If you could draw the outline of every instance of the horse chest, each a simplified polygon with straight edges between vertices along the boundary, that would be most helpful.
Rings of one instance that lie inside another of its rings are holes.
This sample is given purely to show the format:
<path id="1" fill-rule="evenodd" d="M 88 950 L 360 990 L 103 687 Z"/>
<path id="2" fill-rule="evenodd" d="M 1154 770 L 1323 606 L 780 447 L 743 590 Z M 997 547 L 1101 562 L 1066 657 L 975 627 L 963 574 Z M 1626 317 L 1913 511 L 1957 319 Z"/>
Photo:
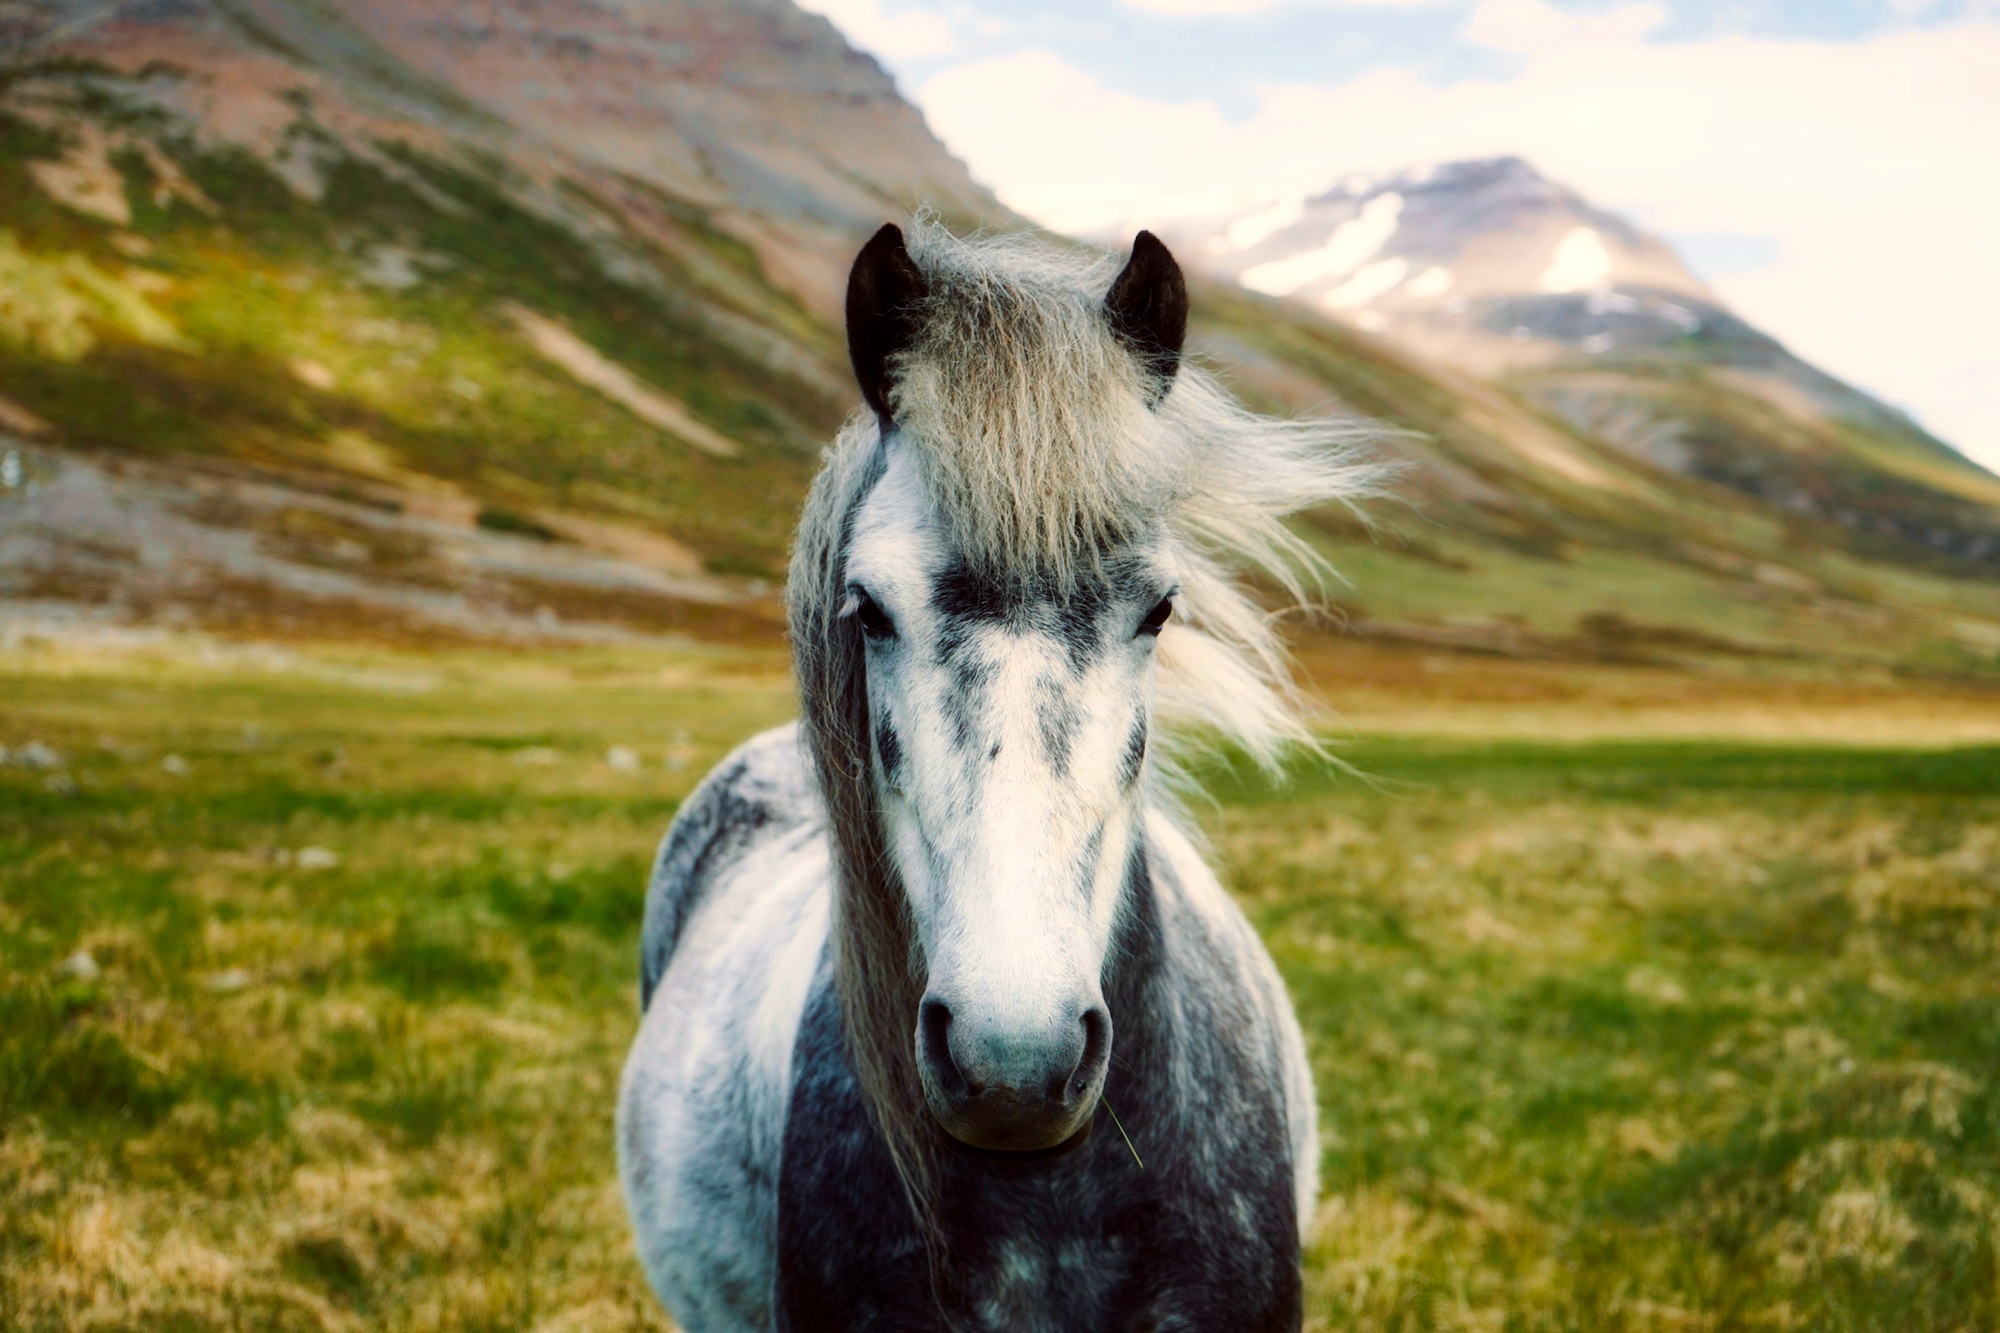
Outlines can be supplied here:
<path id="1" fill-rule="evenodd" d="M 1190 1157 L 1223 1169 L 1198 1173 L 1161 1163 L 1143 1170 L 1108 1121 L 1072 1156 L 1054 1162 L 1009 1164 L 945 1155 L 937 1168 L 937 1218 L 948 1255 L 941 1284 L 934 1284 L 926 1248 L 841 1050 L 837 1004 L 824 991 L 809 1004 L 801 1027 L 779 1188 L 775 1320 L 778 1329 L 1044 1333 L 1125 1330 L 1295 1330 L 1299 1327 L 1298 1242 L 1291 1209 L 1288 1158 L 1280 1131 L 1245 1130 Z"/>

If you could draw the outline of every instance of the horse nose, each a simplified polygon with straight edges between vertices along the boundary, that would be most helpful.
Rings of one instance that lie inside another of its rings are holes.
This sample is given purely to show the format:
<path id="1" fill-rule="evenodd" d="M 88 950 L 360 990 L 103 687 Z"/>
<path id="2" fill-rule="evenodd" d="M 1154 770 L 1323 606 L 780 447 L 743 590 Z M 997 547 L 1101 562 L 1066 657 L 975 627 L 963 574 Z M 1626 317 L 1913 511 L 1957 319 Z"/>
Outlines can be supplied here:
<path id="1" fill-rule="evenodd" d="M 934 994 L 925 998 L 920 1011 L 918 1038 L 919 1068 L 933 1112 L 952 1137 L 979 1148 L 1021 1151 L 1053 1147 L 1076 1135 L 1094 1110 L 1109 1063 L 1111 1020 L 1103 1005 L 1093 999 L 1064 1005 L 1052 1022 L 1007 1021 L 967 1006 L 961 1011 Z"/>

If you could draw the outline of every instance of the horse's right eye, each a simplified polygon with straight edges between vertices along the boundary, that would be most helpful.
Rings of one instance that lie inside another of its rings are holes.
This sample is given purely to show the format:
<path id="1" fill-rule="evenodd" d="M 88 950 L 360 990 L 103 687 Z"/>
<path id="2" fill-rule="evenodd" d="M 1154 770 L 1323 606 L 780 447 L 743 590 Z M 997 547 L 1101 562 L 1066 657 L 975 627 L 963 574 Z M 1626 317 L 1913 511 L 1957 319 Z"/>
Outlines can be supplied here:
<path id="1" fill-rule="evenodd" d="M 873 599 L 863 592 L 859 597 L 854 614 L 867 638 L 881 640 L 891 638 L 895 635 L 894 623 Z"/>

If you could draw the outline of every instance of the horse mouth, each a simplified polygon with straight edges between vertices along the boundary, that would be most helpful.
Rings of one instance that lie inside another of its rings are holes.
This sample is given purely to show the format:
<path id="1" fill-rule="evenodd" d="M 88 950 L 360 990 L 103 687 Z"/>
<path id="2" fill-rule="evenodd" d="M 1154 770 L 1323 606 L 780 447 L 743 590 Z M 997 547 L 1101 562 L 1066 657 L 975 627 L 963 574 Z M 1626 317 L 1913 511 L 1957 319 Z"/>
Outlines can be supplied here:
<path id="1" fill-rule="evenodd" d="M 1084 1118 L 1080 1126 L 1067 1137 L 1052 1145 L 1020 1147 L 987 1147 L 967 1141 L 940 1124 L 944 1141 L 957 1154 L 979 1160 L 1019 1163 L 1023 1164 L 1058 1160 L 1069 1156 L 1091 1139 L 1096 1118 L 1094 1114 Z"/>

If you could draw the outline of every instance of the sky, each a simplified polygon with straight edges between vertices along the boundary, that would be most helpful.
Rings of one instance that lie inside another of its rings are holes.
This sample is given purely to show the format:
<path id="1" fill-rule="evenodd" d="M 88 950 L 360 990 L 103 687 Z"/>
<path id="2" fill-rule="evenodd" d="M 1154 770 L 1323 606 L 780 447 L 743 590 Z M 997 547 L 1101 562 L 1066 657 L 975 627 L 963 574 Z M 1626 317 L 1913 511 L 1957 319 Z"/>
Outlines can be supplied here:
<path id="1" fill-rule="evenodd" d="M 1010 207 L 1060 231 L 1086 235 L 1243 212 L 1322 188 L 1343 175 L 1515 152 L 1596 203 L 1666 237 L 1733 308 L 1813 362 L 1896 405 L 1988 467 L 2000 471 L 2000 0 L 801 0 L 882 61 L 948 147 Z"/>

